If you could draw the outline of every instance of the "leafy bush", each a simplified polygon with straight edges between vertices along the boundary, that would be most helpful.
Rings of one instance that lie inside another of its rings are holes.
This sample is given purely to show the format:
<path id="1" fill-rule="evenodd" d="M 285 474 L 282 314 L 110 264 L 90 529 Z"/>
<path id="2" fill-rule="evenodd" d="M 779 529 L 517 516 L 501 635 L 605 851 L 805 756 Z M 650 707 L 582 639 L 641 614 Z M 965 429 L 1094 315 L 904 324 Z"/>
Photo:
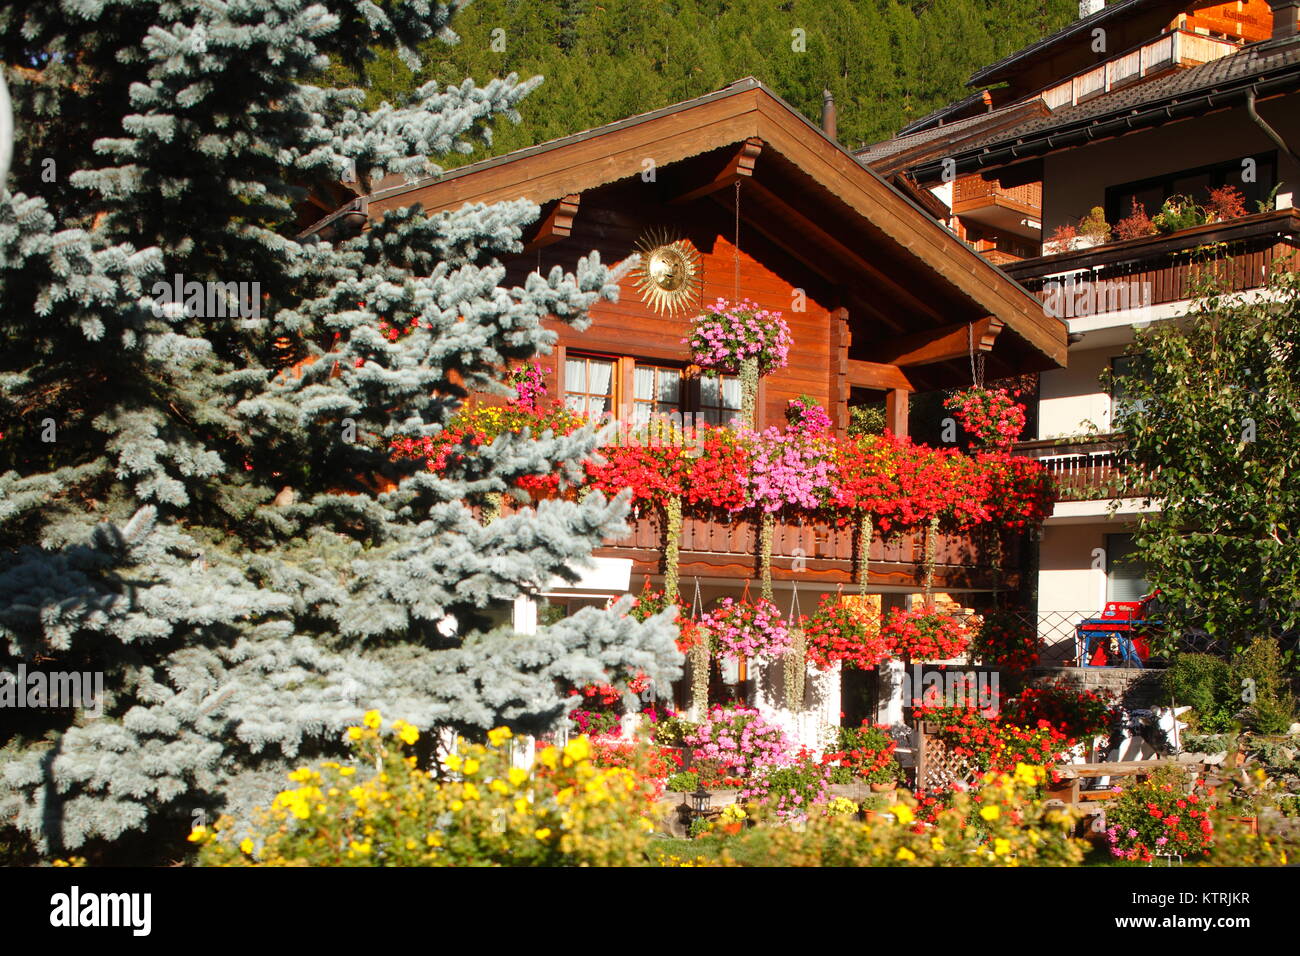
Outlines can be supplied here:
<path id="1" fill-rule="evenodd" d="M 835 727 L 834 739 L 823 756 L 823 762 L 833 766 L 832 782 L 852 782 L 854 778 L 870 783 L 886 784 L 902 779 L 902 770 L 894 756 L 897 744 L 884 726 L 873 726 L 864 721 L 861 727 Z"/>
<path id="2" fill-rule="evenodd" d="M 1159 214 L 1152 220 L 1159 232 L 1167 234 L 1205 224 L 1207 220 L 1206 210 L 1189 197 L 1184 195 L 1175 195 L 1166 199 Z"/>
<path id="3" fill-rule="evenodd" d="M 1108 731 L 1114 719 L 1114 705 L 1096 692 L 1078 689 L 1059 681 L 1042 685 L 1032 685 L 1025 688 L 1007 709 L 1006 720 L 1024 727 L 1034 727 L 1043 719 L 1067 737 L 1079 740 L 1089 740 Z"/>
<path id="4" fill-rule="evenodd" d="M 674 715 L 661 719 L 655 724 L 651 732 L 653 741 L 662 746 L 686 746 L 686 739 L 696 731 L 699 725 L 678 715 Z"/>
<path id="5" fill-rule="evenodd" d="M 1091 209 L 1088 215 L 1081 219 L 1078 228 L 1080 235 L 1092 238 L 1103 243 L 1109 241 L 1111 234 L 1111 226 L 1107 223 L 1103 208 L 1098 206 Z"/>
<path id="6" fill-rule="evenodd" d="M 1125 241 L 1144 237 L 1156 234 L 1158 230 L 1146 211 L 1145 206 L 1133 199 L 1129 216 L 1122 219 L 1115 225 L 1115 235 L 1118 240 Z"/>
<path id="7" fill-rule="evenodd" d="M 982 614 L 982 619 L 972 638 L 971 654 L 986 664 L 993 664 L 1014 671 L 1024 671 L 1035 666 L 1038 662 L 1040 644 L 1036 629 L 1027 615 L 1010 608 L 988 610 Z"/>
<path id="8" fill-rule="evenodd" d="M 1164 695 L 1166 703 L 1190 706 L 1195 729 L 1206 734 L 1222 733 L 1232 727 L 1240 705 L 1239 691 L 1234 687 L 1232 669 L 1225 660 L 1213 655 L 1198 653 L 1182 653 L 1175 656 L 1164 675 Z"/>
<path id="9" fill-rule="evenodd" d="M 1107 812 L 1107 835 L 1111 854 L 1117 858 L 1150 862 L 1156 854 L 1186 857 L 1209 857 L 1214 833 L 1209 811 L 1211 807 L 1198 792 L 1188 793 L 1186 773 L 1180 768 L 1161 768 L 1151 778 L 1123 790 Z"/>
<path id="10" fill-rule="evenodd" d="M 687 772 L 678 772 L 671 775 L 666 779 L 665 790 L 672 792 L 691 793 L 700 788 L 700 777 L 696 772 Z"/>
<path id="11" fill-rule="evenodd" d="M 956 793 L 952 806 L 937 813 L 933 826 L 925 827 L 918 822 L 912 797 L 904 791 L 888 813 L 878 813 L 873 821 L 861 822 L 850 815 L 811 814 L 802 827 L 756 827 L 745 830 L 730 840 L 725 864 L 740 860 L 751 866 L 914 866 L 1056 866 L 1077 864 L 1083 860 L 1085 844 L 1071 835 L 1077 819 L 1071 811 L 1044 807 L 1036 795 L 1043 778 L 1043 769 L 1022 765 L 1012 774 L 990 774 L 979 782 L 978 793 Z"/>
<path id="12" fill-rule="evenodd" d="M 1268 734 L 1286 733 L 1295 717 L 1295 701 L 1289 690 L 1281 653 L 1276 641 L 1262 636 L 1253 641 L 1234 658 L 1231 668 L 1235 685 L 1240 688 L 1241 698 L 1247 703 L 1245 718 L 1247 725 L 1256 732 Z"/>
<path id="13" fill-rule="evenodd" d="M 781 819 L 803 818 L 809 814 L 810 807 L 827 803 L 831 769 L 806 752 L 801 752 L 795 763 L 787 766 L 761 768 L 741 796 L 745 800 L 765 804 Z"/>
<path id="14" fill-rule="evenodd" d="M 419 739 L 416 729 L 398 720 L 388 736 L 380 732 L 380 714 L 370 710 L 362 727 L 349 728 L 356 760 L 348 766 L 332 761 L 296 770 L 288 777 L 296 786 L 283 792 L 245 828 L 224 816 L 212 830 L 197 826 L 189 839 L 200 846 L 199 861 L 202 865 L 291 866 L 637 865 L 644 861 L 652 821 L 645 816 L 652 791 L 647 781 L 630 768 L 598 768 L 591 760 L 588 738 L 576 737 L 562 749 L 542 748 L 531 770 L 511 766 L 508 744 L 511 732 L 503 727 L 489 733 L 489 746 L 459 744 L 444 760 L 442 777 L 418 768 L 416 758 L 405 751 Z"/>

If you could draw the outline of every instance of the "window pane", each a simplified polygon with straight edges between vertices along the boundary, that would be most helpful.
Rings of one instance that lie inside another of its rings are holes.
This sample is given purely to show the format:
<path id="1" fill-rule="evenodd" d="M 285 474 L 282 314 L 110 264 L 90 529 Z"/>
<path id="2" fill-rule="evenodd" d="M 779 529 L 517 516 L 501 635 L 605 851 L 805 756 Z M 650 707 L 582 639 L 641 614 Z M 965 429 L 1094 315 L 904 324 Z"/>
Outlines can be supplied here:
<path id="1" fill-rule="evenodd" d="M 676 369 L 660 369 L 659 376 L 658 399 L 660 403 L 677 407 L 680 403 L 680 392 L 681 378 Z"/>
<path id="2" fill-rule="evenodd" d="M 722 390 L 723 406 L 728 409 L 739 410 L 742 406 L 742 391 L 739 377 L 725 376 L 722 379 Z"/>
<path id="3" fill-rule="evenodd" d="M 634 381 L 635 399 L 642 401 L 650 401 L 654 396 L 655 370 L 654 366 L 646 366 L 636 365 L 634 373 Z"/>
<path id="4" fill-rule="evenodd" d="M 593 359 L 588 362 L 589 385 L 588 390 L 590 394 L 602 396 L 609 396 L 612 382 L 613 362 Z"/>
<path id="5" fill-rule="evenodd" d="M 1107 601 L 1137 601 L 1149 591 L 1146 565 L 1138 558 L 1132 534 L 1107 534 L 1106 539 L 1107 573 Z"/>

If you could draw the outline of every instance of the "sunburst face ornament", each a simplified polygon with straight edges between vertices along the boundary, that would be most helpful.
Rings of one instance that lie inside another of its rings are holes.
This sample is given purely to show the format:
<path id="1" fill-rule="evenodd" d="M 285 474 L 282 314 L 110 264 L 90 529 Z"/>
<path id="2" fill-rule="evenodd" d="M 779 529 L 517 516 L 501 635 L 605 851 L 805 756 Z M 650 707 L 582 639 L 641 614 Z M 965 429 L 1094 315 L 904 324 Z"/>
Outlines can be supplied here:
<path id="1" fill-rule="evenodd" d="M 634 272 L 636 288 L 643 301 L 657 313 L 671 316 L 698 305 L 700 289 L 700 255 L 685 239 L 670 240 L 666 232 L 646 234 L 636 245 L 641 259 Z"/>

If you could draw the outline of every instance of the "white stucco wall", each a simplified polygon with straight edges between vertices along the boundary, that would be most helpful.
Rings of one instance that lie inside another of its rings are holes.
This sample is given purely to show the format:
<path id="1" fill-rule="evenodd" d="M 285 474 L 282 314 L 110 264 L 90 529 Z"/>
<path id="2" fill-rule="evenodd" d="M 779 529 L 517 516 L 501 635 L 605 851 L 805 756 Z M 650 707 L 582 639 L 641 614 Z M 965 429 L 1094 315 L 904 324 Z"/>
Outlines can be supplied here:
<path id="1" fill-rule="evenodd" d="M 1181 122 L 1054 154 L 1044 158 L 1043 235 L 1048 235 L 1060 224 L 1076 222 L 1094 206 L 1104 204 L 1106 187 L 1264 152 L 1278 151 L 1278 178 L 1284 183 L 1279 194 L 1279 207 L 1292 205 L 1300 178 L 1300 164 L 1283 152 L 1249 119 L 1244 109 L 1237 109 L 1199 117 L 1193 122 Z M 1258 113 L 1290 144 L 1300 143 L 1300 96 L 1293 95 L 1258 103 Z"/>
<path id="2" fill-rule="evenodd" d="M 1103 432 L 1110 431 L 1111 415 L 1111 397 L 1100 389 L 1099 376 L 1109 365 L 1114 356 L 1122 354 L 1124 348 L 1116 346 L 1108 348 L 1070 352 L 1067 368 L 1050 370 L 1041 374 L 1038 415 L 1038 439 L 1081 435 L 1085 429 L 1085 421 L 1092 421 Z"/>

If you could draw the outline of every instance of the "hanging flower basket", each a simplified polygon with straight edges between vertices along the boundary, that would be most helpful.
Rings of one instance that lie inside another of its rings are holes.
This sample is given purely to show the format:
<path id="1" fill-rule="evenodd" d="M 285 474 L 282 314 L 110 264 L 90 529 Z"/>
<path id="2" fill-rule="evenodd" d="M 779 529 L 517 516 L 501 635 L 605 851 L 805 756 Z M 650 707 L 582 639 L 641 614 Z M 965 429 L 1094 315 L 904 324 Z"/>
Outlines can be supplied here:
<path id="1" fill-rule="evenodd" d="M 848 668 L 871 669 L 889 657 L 890 646 L 882 635 L 879 620 L 858 602 L 845 601 L 835 594 L 827 594 L 821 601 L 815 613 L 804 619 L 808 659 L 820 670 L 827 671 L 839 660 Z"/>
<path id="2" fill-rule="evenodd" d="M 703 617 L 701 623 L 708 630 L 715 655 L 724 660 L 752 660 L 763 662 L 774 660 L 789 652 L 792 642 L 791 634 L 779 611 L 772 602 L 761 599 L 753 603 L 724 598 L 717 607 Z"/>
<path id="3" fill-rule="evenodd" d="M 960 392 L 945 400 L 944 407 L 950 411 L 963 429 L 981 444 L 995 448 L 1008 449 L 1021 435 L 1026 424 L 1025 408 L 1005 389 L 991 389 L 980 387 L 973 387 Z"/>
<path id="4" fill-rule="evenodd" d="M 696 363 L 705 369 L 714 372 L 739 373 L 746 360 L 756 359 L 759 375 L 765 375 L 787 364 L 788 353 L 792 340 L 788 326 L 780 313 L 762 309 L 755 303 L 747 299 L 734 304 L 721 297 L 692 321 L 691 334 L 687 340 Z"/>
<path id="5" fill-rule="evenodd" d="M 964 653 L 970 643 L 970 635 L 966 628 L 954 618 L 924 608 L 908 610 L 894 608 L 880 631 L 895 658 L 916 661 L 948 660 Z"/>

